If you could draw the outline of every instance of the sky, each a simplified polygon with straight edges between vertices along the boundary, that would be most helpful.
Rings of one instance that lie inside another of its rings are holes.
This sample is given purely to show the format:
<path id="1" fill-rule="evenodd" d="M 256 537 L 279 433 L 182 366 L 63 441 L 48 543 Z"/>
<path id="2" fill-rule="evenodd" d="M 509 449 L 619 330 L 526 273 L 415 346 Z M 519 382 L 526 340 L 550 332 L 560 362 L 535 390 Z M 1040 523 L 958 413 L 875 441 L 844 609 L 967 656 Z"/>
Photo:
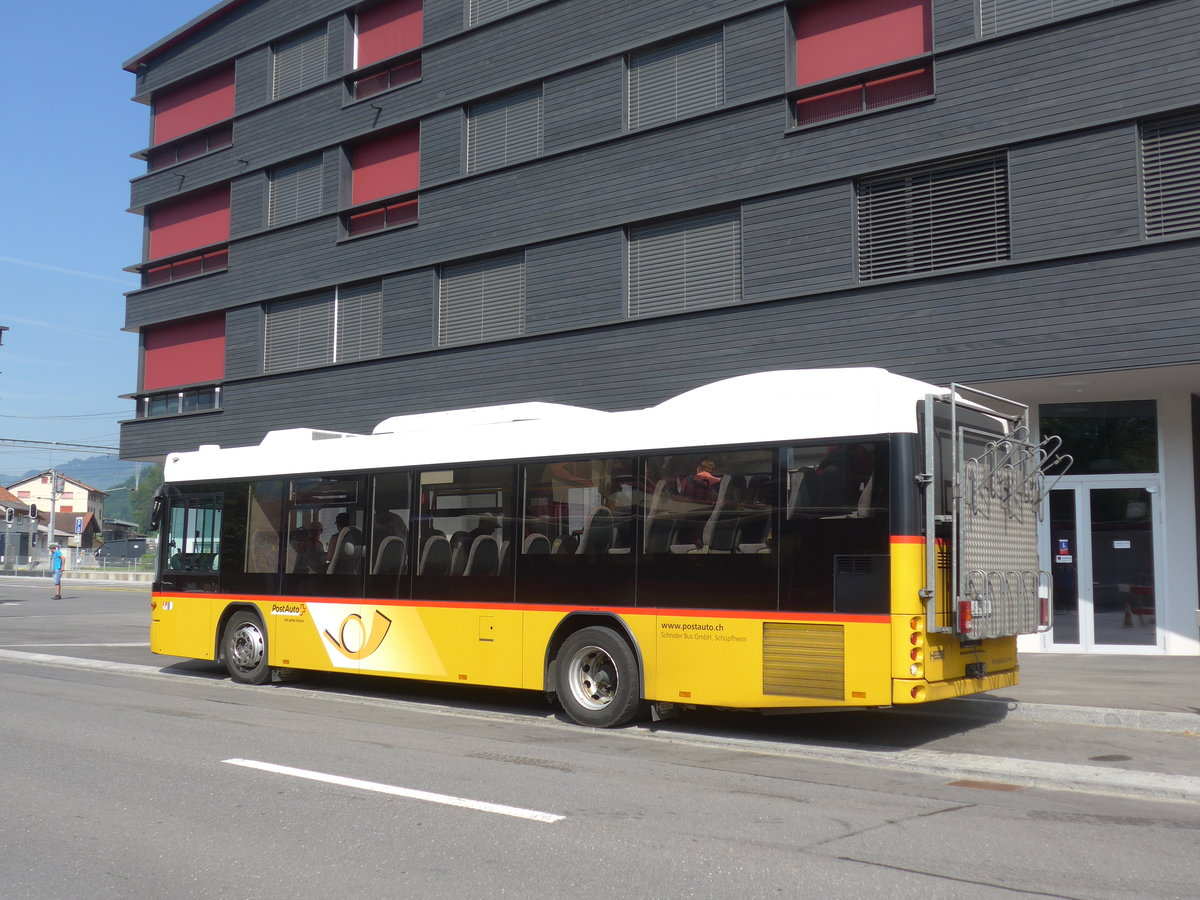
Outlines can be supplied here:
<path id="1" fill-rule="evenodd" d="M 0 326 L 9 326 L 0 349 L 0 438 L 118 447 L 118 420 L 132 418 L 133 402 L 119 396 L 136 391 L 137 337 L 122 331 L 125 292 L 137 286 L 137 276 L 121 270 L 140 260 L 142 218 L 129 213 L 129 180 L 145 172 L 145 163 L 128 155 L 148 145 L 149 107 L 131 101 L 135 77 L 121 68 L 122 63 L 214 5 L 214 0 L 52 0 L 43 4 L 13 4 L 5 9 L 10 38 L 0 59 L 0 83 L 7 85 L 0 103 L 0 207 Z M 0 446 L 0 476 L 47 468 L 90 453 L 83 451 L 31 451 Z M 113 459 L 114 470 L 133 469 Z"/>

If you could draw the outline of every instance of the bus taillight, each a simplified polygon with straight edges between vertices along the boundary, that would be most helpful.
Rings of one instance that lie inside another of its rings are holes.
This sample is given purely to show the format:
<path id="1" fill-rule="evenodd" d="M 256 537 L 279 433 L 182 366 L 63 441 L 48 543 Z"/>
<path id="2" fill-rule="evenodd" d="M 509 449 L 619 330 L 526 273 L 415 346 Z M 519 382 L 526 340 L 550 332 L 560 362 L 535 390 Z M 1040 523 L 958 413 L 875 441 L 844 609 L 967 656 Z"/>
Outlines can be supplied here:
<path id="1" fill-rule="evenodd" d="M 968 600 L 960 600 L 958 606 L 958 630 L 960 634 L 969 636 L 972 630 L 973 624 L 973 610 L 972 601 Z"/>

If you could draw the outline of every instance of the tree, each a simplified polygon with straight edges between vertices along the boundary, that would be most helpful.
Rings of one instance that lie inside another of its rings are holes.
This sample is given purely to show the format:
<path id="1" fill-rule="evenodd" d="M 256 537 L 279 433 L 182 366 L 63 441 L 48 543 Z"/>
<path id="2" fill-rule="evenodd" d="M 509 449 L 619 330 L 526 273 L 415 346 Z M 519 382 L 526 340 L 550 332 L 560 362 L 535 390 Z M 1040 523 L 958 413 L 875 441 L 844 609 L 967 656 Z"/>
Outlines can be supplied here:
<path id="1" fill-rule="evenodd" d="M 106 501 L 105 510 L 106 518 L 117 519 L 136 523 L 141 531 L 149 530 L 150 514 L 155 493 L 163 481 L 163 465 L 157 464 L 147 468 L 137 477 L 131 477 L 115 489 L 110 499 Z"/>

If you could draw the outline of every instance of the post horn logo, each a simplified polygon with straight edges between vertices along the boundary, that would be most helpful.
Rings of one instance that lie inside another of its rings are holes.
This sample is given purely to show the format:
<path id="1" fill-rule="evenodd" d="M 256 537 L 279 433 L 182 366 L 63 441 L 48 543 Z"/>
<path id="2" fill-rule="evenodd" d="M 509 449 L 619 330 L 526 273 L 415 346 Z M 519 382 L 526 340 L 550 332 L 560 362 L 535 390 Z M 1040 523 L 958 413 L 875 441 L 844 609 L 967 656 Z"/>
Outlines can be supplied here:
<path id="1" fill-rule="evenodd" d="M 342 622 L 336 638 L 327 629 L 324 633 L 325 638 L 344 655 L 349 659 L 360 660 L 372 655 L 382 643 L 392 623 L 390 619 L 376 609 L 374 613 L 372 626 L 368 634 L 362 616 L 356 613 L 348 616 Z"/>

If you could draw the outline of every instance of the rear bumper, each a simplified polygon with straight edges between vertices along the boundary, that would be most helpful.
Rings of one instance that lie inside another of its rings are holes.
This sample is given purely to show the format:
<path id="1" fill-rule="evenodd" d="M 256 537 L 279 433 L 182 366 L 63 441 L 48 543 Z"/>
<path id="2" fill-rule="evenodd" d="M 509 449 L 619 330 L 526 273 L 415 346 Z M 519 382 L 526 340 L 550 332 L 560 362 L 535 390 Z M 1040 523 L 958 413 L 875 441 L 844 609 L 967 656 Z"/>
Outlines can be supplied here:
<path id="1" fill-rule="evenodd" d="M 897 705 L 922 703 L 936 700 L 951 699 L 1013 686 L 1019 683 L 1019 667 L 989 674 L 981 678 L 963 678 L 934 682 L 929 682 L 919 679 L 897 679 L 893 681 L 893 703 Z M 917 696 L 913 696 L 913 688 L 917 689 Z"/>

